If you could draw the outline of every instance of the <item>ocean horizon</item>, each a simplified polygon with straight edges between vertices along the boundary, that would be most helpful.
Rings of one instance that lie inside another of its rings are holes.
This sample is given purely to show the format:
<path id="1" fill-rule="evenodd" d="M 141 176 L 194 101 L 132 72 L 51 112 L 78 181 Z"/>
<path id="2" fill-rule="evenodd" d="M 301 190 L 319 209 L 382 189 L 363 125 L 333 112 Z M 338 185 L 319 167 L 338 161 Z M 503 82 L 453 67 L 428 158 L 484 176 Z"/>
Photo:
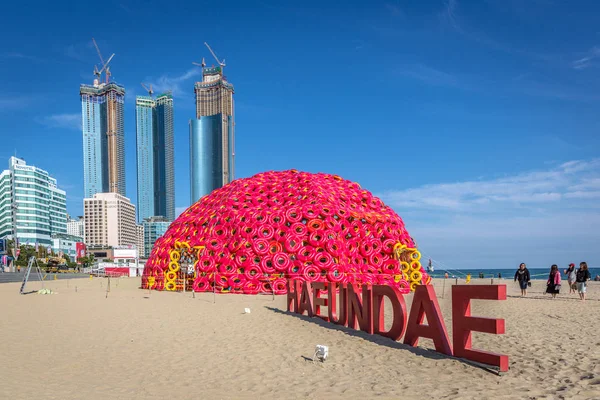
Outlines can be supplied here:
<path id="1" fill-rule="evenodd" d="M 447 272 L 450 278 L 466 278 L 466 275 L 470 274 L 472 279 L 478 278 L 480 273 L 483 273 L 484 278 L 498 278 L 498 273 L 504 279 L 513 279 L 518 268 L 488 268 L 490 267 L 477 269 L 472 268 L 454 269 L 444 269 L 440 268 L 428 274 L 434 278 L 443 278 L 446 272 Z M 546 279 L 550 273 L 550 268 L 528 268 L 532 279 Z M 592 281 L 596 275 L 600 275 L 600 267 L 590 267 L 589 269 Z M 558 267 L 562 277 L 566 278 L 564 271 L 567 267 Z"/>

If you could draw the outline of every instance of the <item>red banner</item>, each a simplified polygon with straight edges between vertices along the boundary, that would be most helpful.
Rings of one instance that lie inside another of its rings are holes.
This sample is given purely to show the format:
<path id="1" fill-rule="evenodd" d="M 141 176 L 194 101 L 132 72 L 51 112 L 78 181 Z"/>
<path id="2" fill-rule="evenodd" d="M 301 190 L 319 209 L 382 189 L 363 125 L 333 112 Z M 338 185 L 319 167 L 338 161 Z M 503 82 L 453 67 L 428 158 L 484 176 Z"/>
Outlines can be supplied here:
<path id="1" fill-rule="evenodd" d="M 76 255 L 77 261 L 81 258 L 86 256 L 86 247 L 85 243 L 81 242 L 76 242 L 76 251 L 77 257 Z M 78 265 L 79 264 L 81 263 L 78 261 Z"/>

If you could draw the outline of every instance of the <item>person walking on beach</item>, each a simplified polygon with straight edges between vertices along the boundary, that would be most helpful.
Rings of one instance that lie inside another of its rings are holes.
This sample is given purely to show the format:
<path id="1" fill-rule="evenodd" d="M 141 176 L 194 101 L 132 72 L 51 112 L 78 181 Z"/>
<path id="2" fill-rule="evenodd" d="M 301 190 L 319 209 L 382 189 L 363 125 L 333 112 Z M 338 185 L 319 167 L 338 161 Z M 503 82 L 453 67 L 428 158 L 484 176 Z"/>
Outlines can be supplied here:
<path id="1" fill-rule="evenodd" d="M 576 264 L 570 263 L 568 269 L 564 270 L 564 272 L 567 276 L 568 283 L 570 291 L 569 293 L 576 293 L 576 276 L 575 265 Z"/>
<path id="2" fill-rule="evenodd" d="M 521 296 L 526 296 L 527 294 L 527 288 L 530 281 L 530 274 L 527 268 L 525 263 L 521 263 L 518 270 L 517 270 L 515 274 L 514 279 L 515 283 L 518 279 L 521 292 Z"/>
<path id="3" fill-rule="evenodd" d="M 561 278 L 560 273 L 557 265 L 552 265 L 547 283 L 546 293 L 552 294 L 552 298 L 556 298 L 556 295 L 559 294 L 561 285 Z"/>
<path id="4" fill-rule="evenodd" d="M 586 262 L 581 262 L 578 270 L 576 274 L 576 283 L 579 296 L 582 301 L 585 301 L 586 289 L 587 284 L 587 280 L 592 279 Z"/>

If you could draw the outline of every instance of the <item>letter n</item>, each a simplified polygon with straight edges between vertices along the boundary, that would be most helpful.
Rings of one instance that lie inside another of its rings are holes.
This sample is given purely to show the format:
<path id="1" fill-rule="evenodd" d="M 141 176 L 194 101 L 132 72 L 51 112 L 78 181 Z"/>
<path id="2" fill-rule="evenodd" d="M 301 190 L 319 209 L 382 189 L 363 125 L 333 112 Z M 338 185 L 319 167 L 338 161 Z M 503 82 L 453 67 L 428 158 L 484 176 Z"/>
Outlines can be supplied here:
<path id="1" fill-rule="evenodd" d="M 360 294 L 357 287 L 352 284 L 347 284 L 348 296 L 348 327 L 356 329 L 357 323 L 361 330 L 371 334 L 373 333 L 372 295 L 372 289 L 367 285 L 362 285 L 362 297 Z"/>

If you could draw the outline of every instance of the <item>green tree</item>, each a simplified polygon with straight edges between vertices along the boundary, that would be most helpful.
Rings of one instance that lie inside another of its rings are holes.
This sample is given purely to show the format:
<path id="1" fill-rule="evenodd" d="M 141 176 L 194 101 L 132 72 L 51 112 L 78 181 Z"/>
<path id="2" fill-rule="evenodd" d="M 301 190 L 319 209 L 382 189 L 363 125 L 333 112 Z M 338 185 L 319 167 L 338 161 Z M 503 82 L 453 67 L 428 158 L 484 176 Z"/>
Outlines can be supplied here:
<path id="1" fill-rule="evenodd" d="M 92 265 L 95 261 L 95 258 L 93 254 L 89 254 L 89 255 L 82 257 L 81 256 L 78 260 L 84 267 L 88 267 Z"/>
<path id="2" fill-rule="evenodd" d="M 48 253 L 47 254 L 47 249 L 45 246 L 41 246 L 41 244 L 38 248 L 37 257 L 40 258 L 46 258 Z"/>
<path id="3" fill-rule="evenodd" d="M 17 259 L 16 264 L 18 266 L 27 266 L 29 258 L 32 257 L 36 257 L 37 259 L 37 255 L 35 247 L 30 245 L 21 245 L 20 248 L 20 253 Z"/>

